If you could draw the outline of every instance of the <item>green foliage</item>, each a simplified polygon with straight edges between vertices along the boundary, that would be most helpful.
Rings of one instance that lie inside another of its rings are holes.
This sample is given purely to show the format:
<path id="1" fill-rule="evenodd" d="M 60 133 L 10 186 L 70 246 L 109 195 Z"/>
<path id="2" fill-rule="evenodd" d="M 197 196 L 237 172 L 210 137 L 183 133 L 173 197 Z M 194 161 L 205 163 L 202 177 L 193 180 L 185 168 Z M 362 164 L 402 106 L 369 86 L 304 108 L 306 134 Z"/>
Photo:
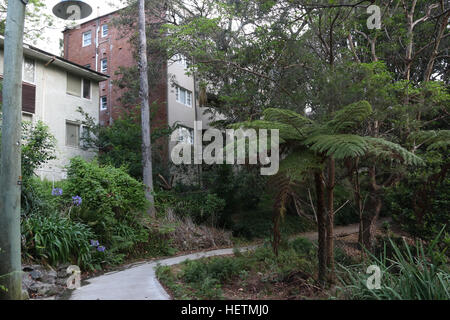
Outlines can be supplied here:
<path id="1" fill-rule="evenodd" d="M 437 243 L 441 234 L 426 248 L 425 248 L 422 242 L 417 242 L 415 252 L 413 252 L 408 244 L 403 240 L 404 251 L 395 243 L 391 239 L 390 244 L 393 251 L 393 257 L 388 259 L 386 252 L 378 258 L 370 254 L 370 259 L 367 263 L 350 267 L 341 266 L 343 273 L 341 280 L 344 286 L 339 288 L 344 297 L 351 299 L 398 300 L 450 300 L 450 271 L 447 264 L 441 265 L 434 258 Z M 381 288 L 372 290 L 368 289 L 366 284 L 367 276 L 364 272 L 368 265 L 377 265 L 382 271 Z"/>
<path id="2" fill-rule="evenodd" d="M 55 150 L 56 140 L 50 132 L 48 126 L 41 121 L 39 121 L 34 124 L 26 122 L 22 123 L 22 133 L 24 141 L 22 145 L 22 173 L 24 177 L 31 177 L 36 169 L 50 160 L 56 159 L 55 154 Z"/>
<path id="3" fill-rule="evenodd" d="M 55 213 L 51 213 L 47 215 L 32 214 L 22 220 L 22 232 L 23 238 L 22 249 L 25 256 L 47 261 L 49 263 L 54 265 L 60 263 L 75 263 L 83 267 L 89 266 L 91 262 L 91 250 L 89 242 L 94 236 L 90 228 L 81 223 L 72 221 L 68 218 Z"/>
<path id="4" fill-rule="evenodd" d="M 369 116 L 372 115 L 372 107 L 369 102 L 365 101 L 360 101 L 349 105 L 339 110 L 333 115 L 333 119 L 326 124 L 335 132 L 338 133 L 352 132 L 368 119 Z"/>
<path id="5" fill-rule="evenodd" d="M 36 177 L 31 177 L 31 178 L 24 180 L 22 185 L 21 202 L 21 209 L 22 215 L 27 216 L 32 214 L 45 215 L 56 212 L 60 206 L 61 199 L 52 195 L 51 192 L 53 187 L 53 183 L 48 181 L 43 181 Z M 64 189 L 64 182 L 58 182 L 54 186 Z"/>
<path id="6" fill-rule="evenodd" d="M 363 137 L 357 135 L 343 134 L 339 134 L 337 135 L 321 135 L 313 136 L 306 140 L 306 144 L 311 144 L 311 150 L 321 153 L 325 154 L 327 156 L 332 156 L 337 159 L 354 158 L 364 156 L 368 148 L 368 145 L 366 141 Z"/>
<path id="7" fill-rule="evenodd" d="M 208 222 L 212 223 L 215 225 L 221 214 L 225 206 L 225 201 L 213 193 L 198 191 L 186 192 L 166 191 L 158 191 L 155 195 L 155 207 L 161 212 L 166 212 L 169 207 L 181 218 L 186 217 L 192 218 L 193 222 L 197 224 L 202 224 Z"/>
<path id="8" fill-rule="evenodd" d="M 110 250 L 117 250 L 121 252 L 126 252 L 137 243 L 147 241 L 148 233 L 144 225 L 145 210 L 148 204 L 145 196 L 143 184 L 130 177 L 123 169 L 118 169 L 111 166 L 100 166 L 96 161 L 88 162 L 80 158 L 72 158 L 68 169 L 68 176 L 64 193 L 66 197 L 66 201 L 70 203 L 72 194 L 82 197 L 82 205 L 71 211 L 71 217 L 91 226 L 100 241 L 106 245 Z"/>
<path id="9" fill-rule="evenodd" d="M 287 281 L 290 275 L 300 272 L 306 274 L 313 271 L 316 265 L 308 261 L 315 256 L 315 250 L 312 243 L 305 239 L 302 239 L 283 247 L 278 257 L 267 247 L 262 247 L 250 252 L 240 252 L 236 251 L 234 257 L 222 257 L 208 258 L 192 261 L 186 261 L 179 265 L 181 271 L 175 275 L 169 267 L 158 267 L 156 272 L 159 280 L 163 282 L 172 291 L 175 299 L 223 299 L 222 285 L 238 283 L 244 284 L 249 274 L 257 274 L 261 277 L 261 281 L 269 287 L 271 287 L 276 283 Z"/>
<path id="10" fill-rule="evenodd" d="M 121 115 L 109 126 L 100 125 L 96 121 L 80 108 L 77 110 L 83 117 L 82 123 L 86 129 L 83 132 L 82 140 L 85 148 L 95 148 L 99 150 L 98 160 L 101 165 L 110 165 L 117 168 L 123 168 L 135 179 L 142 180 L 142 134 L 139 108 L 134 112 L 124 109 Z M 153 168 L 154 174 L 165 173 L 165 166 L 161 157 L 164 151 L 162 147 L 165 142 L 161 140 L 170 135 L 173 130 L 171 127 L 152 126 Z M 151 118 L 161 109 L 155 105 L 150 109 L 152 109 Z"/>
<path id="11" fill-rule="evenodd" d="M 41 121 L 37 121 L 35 124 L 25 121 L 22 124 L 22 133 L 21 156 L 22 172 L 24 179 L 26 179 L 33 176 L 34 171 L 49 161 L 55 159 L 55 151 L 56 141 L 54 137 L 50 132 L 48 126 Z M 0 140 L 1 138 L 1 126 L 0 128 Z M 1 120 L 1 114 L 0 116 L 0 122 Z"/>

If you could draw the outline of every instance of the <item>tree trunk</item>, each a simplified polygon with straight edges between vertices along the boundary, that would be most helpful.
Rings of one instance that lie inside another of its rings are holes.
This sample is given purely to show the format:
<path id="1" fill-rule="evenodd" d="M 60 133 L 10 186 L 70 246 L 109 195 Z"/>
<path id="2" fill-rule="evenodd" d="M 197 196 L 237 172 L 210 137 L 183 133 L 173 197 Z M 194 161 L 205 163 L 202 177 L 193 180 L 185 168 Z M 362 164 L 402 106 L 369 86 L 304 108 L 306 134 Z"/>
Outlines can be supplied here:
<path id="1" fill-rule="evenodd" d="M 145 4 L 145 0 L 139 0 L 139 60 L 140 82 L 140 96 L 142 103 L 141 109 L 142 133 L 143 180 L 146 188 L 145 195 L 150 204 L 148 212 L 150 216 L 154 218 L 156 216 L 154 206 L 154 199 L 152 194 L 153 190 L 152 161 L 151 130 L 150 118 L 149 101 L 148 69 L 147 55 L 146 32 Z"/>
<path id="2" fill-rule="evenodd" d="M 382 205 L 382 199 L 377 195 L 373 195 L 375 196 L 371 196 L 371 204 L 369 209 L 363 216 L 363 230 L 362 238 L 364 247 L 371 252 L 373 249 L 374 242 L 375 238 L 375 235 L 377 228 L 376 226 L 379 216 Z"/>
<path id="3" fill-rule="evenodd" d="M 327 191 L 328 199 L 327 208 L 328 213 L 327 220 L 327 266 L 329 270 L 328 279 L 330 283 L 335 283 L 335 276 L 334 253 L 334 198 L 335 176 L 335 160 L 332 158 L 329 159 L 328 174 Z"/>
<path id="4" fill-rule="evenodd" d="M 317 209 L 318 231 L 318 259 L 319 263 L 318 280 L 321 285 L 325 284 L 327 274 L 326 261 L 326 256 L 327 252 L 326 247 L 326 232 L 325 201 L 324 192 L 323 173 L 318 171 L 315 175 L 315 181 L 317 197 Z"/>

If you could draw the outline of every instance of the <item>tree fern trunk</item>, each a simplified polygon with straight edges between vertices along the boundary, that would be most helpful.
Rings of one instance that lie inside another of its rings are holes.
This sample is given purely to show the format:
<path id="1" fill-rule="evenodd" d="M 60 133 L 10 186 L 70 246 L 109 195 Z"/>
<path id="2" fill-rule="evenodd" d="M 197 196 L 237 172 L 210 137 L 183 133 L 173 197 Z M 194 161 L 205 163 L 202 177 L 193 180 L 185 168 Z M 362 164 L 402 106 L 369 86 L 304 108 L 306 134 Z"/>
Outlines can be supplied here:
<path id="1" fill-rule="evenodd" d="M 363 232 L 362 236 L 363 244 L 366 249 L 370 251 L 373 249 L 374 239 L 375 241 L 375 235 L 377 228 L 376 226 L 382 206 L 382 202 L 381 198 L 377 195 L 373 195 L 371 198 L 371 205 L 369 209 L 363 216 Z"/>
<path id="2" fill-rule="evenodd" d="M 324 186 L 323 179 L 323 173 L 318 171 L 315 175 L 315 181 L 317 197 L 317 209 L 318 231 L 318 261 L 319 263 L 318 280 L 321 285 L 325 284 L 327 272 L 326 263 L 326 252 L 327 254 L 326 245 L 326 229 L 325 206 Z"/>
<path id="3" fill-rule="evenodd" d="M 334 252 L 334 198 L 335 176 L 335 160 L 332 158 L 329 159 L 327 189 L 328 201 L 327 232 L 327 266 L 329 270 L 328 279 L 330 283 L 335 283 L 335 275 Z"/>

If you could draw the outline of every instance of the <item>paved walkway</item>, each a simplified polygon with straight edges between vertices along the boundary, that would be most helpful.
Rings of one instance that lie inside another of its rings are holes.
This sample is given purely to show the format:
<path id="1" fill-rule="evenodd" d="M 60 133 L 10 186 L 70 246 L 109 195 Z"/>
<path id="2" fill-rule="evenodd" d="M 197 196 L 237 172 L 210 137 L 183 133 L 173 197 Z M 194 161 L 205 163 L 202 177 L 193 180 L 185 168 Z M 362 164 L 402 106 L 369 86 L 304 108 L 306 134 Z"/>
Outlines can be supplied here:
<path id="1" fill-rule="evenodd" d="M 88 284 L 80 288 L 73 291 L 70 300 L 169 300 L 170 297 L 158 281 L 155 272 L 155 268 L 158 264 L 167 266 L 178 264 L 188 259 L 195 260 L 207 257 L 226 255 L 233 254 L 233 249 L 221 249 L 175 257 L 141 264 L 133 266 L 125 270 L 108 273 L 98 277 L 92 278 L 87 280 Z M 358 232 L 358 224 L 347 226 L 334 228 L 336 237 Z M 317 231 L 297 235 L 296 237 L 303 237 L 312 240 L 317 240 Z M 253 246 L 238 249 L 242 252 L 254 249 L 258 246 Z"/>

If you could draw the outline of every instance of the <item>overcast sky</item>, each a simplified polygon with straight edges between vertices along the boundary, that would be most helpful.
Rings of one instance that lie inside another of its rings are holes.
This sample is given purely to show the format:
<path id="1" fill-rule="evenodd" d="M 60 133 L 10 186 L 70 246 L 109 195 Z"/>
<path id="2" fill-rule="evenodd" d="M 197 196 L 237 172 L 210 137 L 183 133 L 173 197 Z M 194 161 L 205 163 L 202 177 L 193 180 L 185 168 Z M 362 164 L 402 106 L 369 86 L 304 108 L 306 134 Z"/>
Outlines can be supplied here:
<path id="1" fill-rule="evenodd" d="M 62 32 L 65 26 L 69 24 L 60 19 L 55 17 L 55 26 L 51 28 L 48 28 L 44 34 L 45 40 L 38 40 L 36 44 L 37 47 L 48 52 L 58 55 L 60 54 L 59 41 L 62 37 Z M 93 11 L 91 15 L 87 18 L 83 20 L 78 21 L 78 23 L 90 20 L 98 16 L 99 15 L 103 15 L 118 9 L 124 6 L 123 1 L 119 0 L 107 0 L 103 1 L 87 0 L 83 0 L 87 3 L 92 7 Z M 52 11 L 53 6 L 61 0 L 45 0 L 48 14 L 53 14 Z"/>

